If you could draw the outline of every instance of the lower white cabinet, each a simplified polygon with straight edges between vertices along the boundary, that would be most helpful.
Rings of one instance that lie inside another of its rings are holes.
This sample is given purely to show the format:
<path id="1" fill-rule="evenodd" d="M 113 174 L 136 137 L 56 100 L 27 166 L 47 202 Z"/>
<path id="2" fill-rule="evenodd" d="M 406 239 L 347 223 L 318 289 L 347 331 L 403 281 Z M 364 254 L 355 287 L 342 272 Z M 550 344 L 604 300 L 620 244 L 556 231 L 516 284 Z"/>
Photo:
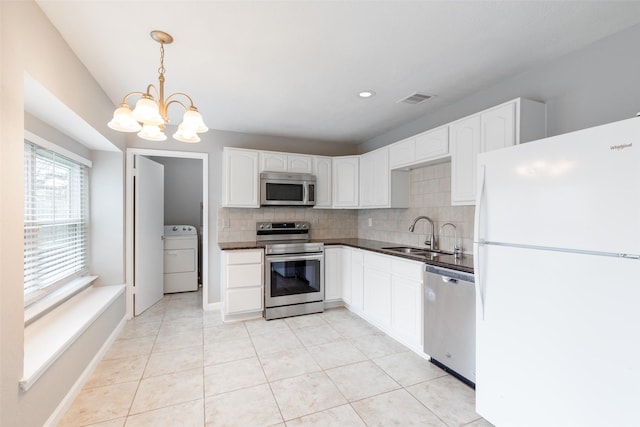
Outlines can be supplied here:
<path id="1" fill-rule="evenodd" d="M 327 301 L 336 301 L 341 299 L 352 311 L 418 353 L 423 353 L 423 263 L 370 251 L 343 246 L 325 247 L 325 292 Z"/>
<path id="2" fill-rule="evenodd" d="M 325 247 L 324 253 L 325 257 L 324 261 L 325 275 L 324 273 L 325 285 L 325 303 L 342 299 L 342 271 L 341 271 L 343 251 L 343 247 Z"/>
<path id="3" fill-rule="evenodd" d="M 392 280 L 390 267 L 391 263 L 390 257 L 373 253 L 368 251 L 364 253 L 364 279 L 363 312 L 376 326 L 387 327 L 391 326 L 391 292 Z"/>
<path id="4" fill-rule="evenodd" d="M 424 313 L 423 294 L 423 263 L 398 259 L 393 259 L 392 264 L 391 303 L 391 326 L 394 336 L 416 350 L 421 352 L 423 348 L 423 317 Z"/>
<path id="5" fill-rule="evenodd" d="M 260 315 L 263 309 L 263 295 L 264 291 L 263 280 L 263 249 L 251 249 L 249 250 L 231 250 L 222 252 L 222 263 L 221 274 L 223 309 L 223 316 L 225 320 L 236 315 Z"/>

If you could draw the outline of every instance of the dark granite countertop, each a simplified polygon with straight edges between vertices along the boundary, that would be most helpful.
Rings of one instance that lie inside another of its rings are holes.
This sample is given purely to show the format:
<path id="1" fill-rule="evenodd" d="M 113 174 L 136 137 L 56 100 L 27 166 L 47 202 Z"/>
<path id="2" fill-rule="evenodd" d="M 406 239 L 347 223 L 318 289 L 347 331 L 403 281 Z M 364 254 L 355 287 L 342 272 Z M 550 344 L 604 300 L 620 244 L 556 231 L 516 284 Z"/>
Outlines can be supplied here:
<path id="1" fill-rule="evenodd" d="M 400 244 L 362 239 L 346 238 L 344 239 L 312 239 L 311 242 L 321 242 L 328 246 L 348 246 L 360 249 L 381 253 L 387 255 L 391 255 L 415 261 L 418 261 L 437 266 L 470 273 L 474 273 L 473 266 L 473 255 L 462 254 L 460 258 L 455 258 L 454 255 L 443 254 L 433 258 L 422 255 L 412 254 L 404 254 L 390 251 L 382 248 L 398 246 L 404 246 Z M 246 242 L 227 242 L 218 244 L 221 250 L 230 250 L 253 249 L 265 247 L 263 242 L 248 241 Z"/>

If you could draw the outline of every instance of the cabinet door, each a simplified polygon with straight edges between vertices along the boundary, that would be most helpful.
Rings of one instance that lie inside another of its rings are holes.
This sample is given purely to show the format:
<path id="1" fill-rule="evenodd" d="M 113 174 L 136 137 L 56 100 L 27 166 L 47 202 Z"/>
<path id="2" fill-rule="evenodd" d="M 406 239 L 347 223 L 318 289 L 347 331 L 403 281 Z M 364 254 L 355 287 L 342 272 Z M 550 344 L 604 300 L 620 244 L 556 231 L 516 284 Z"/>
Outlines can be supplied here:
<path id="1" fill-rule="evenodd" d="M 469 118 L 456 122 L 450 126 L 451 138 L 451 163 L 452 171 L 451 183 L 452 187 L 451 192 L 451 199 L 452 205 L 471 205 L 475 203 L 476 161 L 477 156 L 480 146 L 480 116 L 474 116 Z"/>
<path id="2" fill-rule="evenodd" d="M 249 288 L 230 289 L 226 291 L 225 310 L 226 314 L 234 314 L 238 313 L 259 311 L 263 309 L 263 292 L 262 287 L 255 287 Z"/>
<path id="3" fill-rule="evenodd" d="M 342 273 L 341 269 L 342 259 L 342 252 L 341 248 L 325 248 L 325 258 L 324 262 L 325 270 L 325 301 L 337 300 L 342 298 L 342 288 L 341 284 L 342 280 Z"/>
<path id="4" fill-rule="evenodd" d="M 388 207 L 390 203 L 389 200 L 389 185 L 390 181 L 389 158 L 389 152 L 387 148 L 383 148 L 365 154 L 360 157 L 360 206 L 365 207 Z"/>
<path id="5" fill-rule="evenodd" d="M 446 156 L 449 154 L 449 126 L 445 126 L 440 128 L 420 134 L 416 137 L 415 150 L 415 161 L 426 161 Z"/>
<path id="6" fill-rule="evenodd" d="M 398 142 L 389 147 L 389 163 L 390 169 L 394 169 L 414 163 L 416 155 L 416 149 L 415 144 L 416 138 L 412 137 Z"/>
<path id="7" fill-rule="evenodd" d="M 259 193 L 258 162 L 259 156 L 257 151 L 247 150 L 231 149 L 225 148 L 223 155 L 223 178 L 224 182 L 223 191 L 223 206 L 230 207 L 259 207 Z"/>
<path id="8" fill-rule="evenodd" d="M 332 195 L 332 159 L 329 157 L 316 157 L 314 159 L 314 173 L 316 177 L 316 184 L 315 191 L 316 201 L 315 208 L 330 208 L 332 205 L 331 193 Z"/>
<path id="9" fill-rule="evenodd" d="M 350 305 L 352 302 L 352 272 L 353 268 L 352 261 L 352 249 L 344 247 L 340 250 L 341 256 L 341 272 L 342 298 L 344 302 Z"/>
<path id="10" fill-rule="evenodd" d="M 363 252 L 359 250 L 351 249 L 351 305 L 358 310 L 363 310 L 363 283 L 364 285 L 363 270 L 364 266 L 363 259 Z"/>
<path id="11" fill-rule="evenodd" d="M 287 155 L 282 153 L 268 152 L 260 152 L 260 171 L 262 172 L 266 171 L 275 172 L 287 172 Z"/>
<path id="12" fill-rule="evenodd" d="M 387 327 L 391 325 L 391 257 L 377 254 L 368 251 L 364 253 L 364 282 L 363 311 L 373 322 L 382 327 Z"/>
<path id="13" fill-rule="evenodd" d="M 413 345 L 419 349 L 422 349 L 423 333 L 423 311 L 422 282 L 408 279 L 403 277 L 393 276 L 392 280 L 391 301 L 392 306 L 391 310 L 392 314 L 392 329 L 402 340 Z"/>
<path id="14" fill-rule="evenodd" d="M 348 156 L 333 158 L 333 207 L 348 207 L 357 208 L 359 199 L 358 195 L 359 191 L 359 160 L 358 156 Z"/>
<path id="15" fill-rule="evenodd" d="M 510 103 L 481 114 L 481 135 L 480 152 L 490 151 L 514 145 L 516 138 L 515 125 L 516 107 L 515 103 Z"/>
<path id="16" fill-rule="evenodd" d="M 309 156 L 301 155 L 287 155 L 287 171 L 297 173 L 307 173 L 311 174 L 313 170 L 313 157 Z"/>

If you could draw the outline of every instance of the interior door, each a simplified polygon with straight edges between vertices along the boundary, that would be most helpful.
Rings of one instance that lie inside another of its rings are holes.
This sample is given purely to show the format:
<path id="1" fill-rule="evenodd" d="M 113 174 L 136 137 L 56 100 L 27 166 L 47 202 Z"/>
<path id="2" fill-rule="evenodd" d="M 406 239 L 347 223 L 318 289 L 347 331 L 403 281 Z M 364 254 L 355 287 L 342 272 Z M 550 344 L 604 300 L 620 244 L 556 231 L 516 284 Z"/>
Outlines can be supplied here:
<path id="1" fill-rule="evenodd" d="M 134 246 L 134 285 L 135 289 L 134 306 L 134 315 L 139 315 L 160 300 L 163 296 L 163 245 L 164 223 L 164 166 L 143 156 L 135 156 L 136 164 L 134 210 L 135 223 Z"/>

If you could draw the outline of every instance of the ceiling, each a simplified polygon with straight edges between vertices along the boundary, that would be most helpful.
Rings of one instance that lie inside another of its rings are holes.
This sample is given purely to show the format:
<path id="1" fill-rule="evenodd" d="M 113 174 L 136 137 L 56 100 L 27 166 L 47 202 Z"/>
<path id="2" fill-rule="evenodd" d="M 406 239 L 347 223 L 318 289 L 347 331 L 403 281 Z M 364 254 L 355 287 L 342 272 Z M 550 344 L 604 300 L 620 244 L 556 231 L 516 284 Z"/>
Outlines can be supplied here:
<path id="1" fill-rule="evenodd" d="M 446 106 L 527 69 L 583 47 L 640 22 L 640 2 L 496 1 L 126 1 L 38 1 L 39 5 L 116 106 L 129 91 L 143 91 L 149 83 L 157 83 L 160 46 L 148 36 L 151 30 L 164 30 L 174 36 L 174 43 L 165 46 L 166 93 L 183 92 L 191 96 L 210 128 L 249 133 L 359 143 Z M 410 105 L 396 102 L 416 92 L 436 96 L 422 104 Z M 174 106 L 170 112 L 171 123 L 180 122 L 182 110 Z M 361 99 L 356 94 L 365 89 L 377 92 L 373 98 Z"/>

